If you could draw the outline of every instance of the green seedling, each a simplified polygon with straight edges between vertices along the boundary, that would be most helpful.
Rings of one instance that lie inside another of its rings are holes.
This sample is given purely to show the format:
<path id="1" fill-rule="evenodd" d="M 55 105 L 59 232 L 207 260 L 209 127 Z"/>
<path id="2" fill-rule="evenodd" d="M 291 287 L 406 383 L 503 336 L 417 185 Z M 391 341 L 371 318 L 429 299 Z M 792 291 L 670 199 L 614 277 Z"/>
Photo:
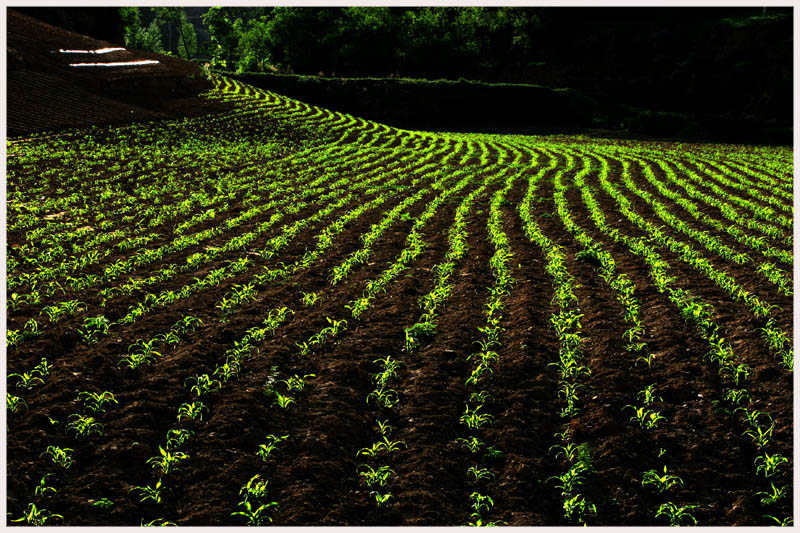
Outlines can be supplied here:
<path id="1" fill-rule="evenodd" d="M 757 456 L 754 462 L 756 466 L 756 474 L 763 473 L 764 476 L 768 478 L 774 475 L 782 464 L 788 463 L 788 459 L 780 454 L 776 454 L 770 455 L 764 452 L 764 455 Z"/>
<path id="2" fill-rule="evenodd" d="M 389 389 L 379 388 L 368 394 L 366 400 L 367 403 L 374 399 L 378 404 L 386 408 L 392 408 L 399 403 L 399 399 L 397 396 L 397 392 L 393 389 Z"/>
<path id="3" fill-rule="evenodd" d="M 310 307 L 314 305 L 319 299 L 319 295 L 314 292 L 301 292 L 302 298 L 302 302 L 305 307 Z"/>
<path id="4" fill-rule="evenodd" d="M 482 512 L 486 512 L 490 511 L 494 504 L 492 498 L 487 495 L 484 495 L 477 492 L 471 493 L 470 498 L 473 502 L 472 507 L 474 511 L 471 515 L 471 517 L 475 517 L 479 519 L 481 516 Z"/>
<path id="5" fill-rule="evenodd" d="M 17 388 L 23 388 L 29 390 L 38 385 L 44 384 L 44 380 L 40 377 L 32 372 L 26 372 L 21 374 L 17 373 L 13 373 L 8 375 L 9 379 L 14 377 L 18 378 L 16 385 Z"/>
<path id="6" fill-rule="evenodd" d="M 97 507 L 106 511 L 111 509 L 116 504 L 112 501 L 104 497 L 91 503 L 93 507 Z"/>
<path id="7" fill-rule="evenodd" d="M 190 420 L 202 420 L 203 416 L 203 411 L 207 410 L 206 406 L 201 402 L 197 401 L 198 402 L 184 403 L 179 407 L 177 418 L 180 422 L 183 418 Z"/>
<path id="8" fill-rule="evenodd" d="M 288 439 L 289 435 L 285 435 L 280 437 L 271 434 L 266 436 L 267 443 L 263 444 L 260 444 L 257 453 L 260 458 L 264 461 L 267 461 L 273 452 L 278 449 L 278 445 Z"/>
<path id="9" fill-rule="evenodd" d="M 285 380 L 280 380 L 280 384 L 281 383 L 285 384 L 287 388 L 287 392 L 299 392 L 303 391 L 307 383 L 307 380 L 317 376 L 314 374 L 307 374 L 300 378 L 297 374 Z"/>
<path id="10" fill-rule="evenodd" d="M 193 431 L 186 429 L 170 429 L 167 433 L 167 438 L 166 449 L 169 450 L 178 448 L 194 435 Z"/>
<path id="11" fill-rule="evenodd" d="M 34 495 L 38 497 L 44 496 L 49 493 L 56 494 L 57 490 L 53 487 L 47 486 L 47 478 L 54 474 L 48 473 L 41 478 L 39 483 L 36 487 L 34 491 Z"/>
<path id="12" fill-rule="evenodd" d="M 242 487 L 239 493 L 240 496 L 244 496 L 244 501 L 256 500 L 257 501 L 266 499 L 268 482 L 267 480 L 262 480 L 259 474 L 256 474 Z"/>
<path id="13" fill-rule="evenodd" d="M 381 507 L 386 506 L 393 497 L 391 493 L 385 493 L 383 494 L 377 491 L 371 491 L 370 494 L 377 507 Z"/>
<path id="14" fill-rule="evenodd" d="M 20 397 L 11 395 L 10 393 L 7 393 L 7 409 L 13 413 L 15 413 L 23 409 L 27 409 L 28 405 L 26 401 Z"/>
<path id="15" fill-rule="evenodd" d="M 93 413 L 104 413 L 106 408 L 106 404 L 111 403 L 118 404 L 118 402 L 115 398 L 114 394 L 108 391 L 105 391 L 101 393 L 97 393 L 84 391 L 79 393 L 77 399 L 79 402 L 83 397 L 84 409 Z"/>
<path id="16" fill-rule="evenodd" d="M 41 455 L 45 455 L 49 456 L 52 462 L 65 469 L 67 469 L 74 463 L 68 452 L 72 452 L 75 450 L 68 448 L 61 448 L 50 444 Z"/>
<path id="17" fill-rule="evenodd" d="M 787 517 L 782 520 L 774 516 L 770 515 L 764 515 L 765 517 L 770 519 L 775 522 L 777 526 L 782 527 L 791 527 L 793 524 L 793 520 L 791 516 Z"/>
<path id="18" fill-rule="evenodd" d="M 46 358 L 42 358 L 39 364 L 38 364 L 31 370 L 31 374 L 37 374 L 42 377 L 48 376 L 53 368 L 53 365 L 49 363 Z"/>
<path id="19" fill-rule="evenodd" d="M 274 394 L 275 398 L 274 400 L 277 405 L 284 409 L 288 409 L 289 405 L 295 402 L 295 398 L 287 395 L 283 395 L 275 390 Z"/>
<path id="20" fill-rule="evenodd" d="M 147 464 L 149 464 L 154 468 L 160 468 L 163 474 L 166 475 L 175 472 L 179 470 L 179 464 L 183 461 L 189 459 L 189 455 L 182 452 L 174 452 L 169 450 L 169 448 L 165 449 L 159 446 L 159 456 L 155 456 L 147 460 Z"/>
<path id="21" fill-rule="evenodd" d="M 475 482 L 487 479 L 491 479 L 496 476 L 488 469 L 475 466 L 471 466 L 468 470 L 467 473 L 473 477 Z"/>
<path id="22" fill-rule="evenodd" d="M 134 486 L 129 489 L 129 492 L 136 490 L 140 492 L 141 497 L 140 502 L 151 501 L 156 504 L 160 504 L 162 500 L 162 492 L 164 489 L 160 478 L 154 487 L 146 486 Z"/>
<path id="23" fill-rule="evenodd" d="M 215 390 L 221 388 L 221 383 L 207 374 L 201 374 L 201 375 L 189 377 L 185 380 L 184 385 L 188 383 L 193 383 L 189 390 L 197 395 L 198 398 L 209 394 Z"/>
<path id="24" fill-rule="evenodd" d="M 141 527 L 166 527 L 168 526 L 177 527 L 176 523 L 168 521 L 162 518 L 156 518 L 147 523 L 144 523 L 144 519 L 141 519 L 140 524 Z"/>
<path id="25" fill-rule="evenodd" d="M 485 413 L 478 413 L 482 406 L 483 405 L 479 405 L 472 410 L 467 403 L 464 414 L 461 415 L 460 420 L 461 423 L 466 425 L 470 429 L 477 429 L 484 425 L 492 425 L 494 418 L 492 415 Z"/>
<path id="26" fill-rule="evenodd" d="M 771 492 L 766 492 L 762 491 L 754 493 L 757 496 L 763 496 L 760 501 L 762 506 L 766 506 L 771 505 L 782 499 L 787 493 L 788 486 L 780 487 L 776 487 L 774 483 L 771 483 Z"/>
<path id="27" fill-rule="evenodd" d="M 582 525 L 586 525 L 586 518 L 588 514 L 596 514 L 597 510 L 595 504 L 589 503 L 581 494 L 576 494 L 574 495 L 565 497 L 563 504 L 563 508 L 565 512 L 565 518 L 570 521 L 573 521 Z"/>
<path id="28" fill-rule="evenodd" d="M 376 469 L 369 465 L 363 464 L 358 466 L 357 471 L 358 475 L 362 477 L 368 486 L 378 485 L 382 487 L 386 485 L 390 476 L 395 473 L 389 466 L 381 466 Z"/>
<path id="29" fill-rule="evenodd" d="M 38 509 L 34 503 L 29 503 L 25 515 L 17 519 L 11 519 L 10 522 L 24 522 L 28 525 L 37 526 L 44 526 L 48 520 L 57 518 L 64 520 L 62 515 L 53 513 L 45 509 Z"/>
<path id="30" fill-rule="evenodd" d="M 687 525 L 690 521 L 693 525 L 697 525 L 697 521 L 690 512 L 698 507 L 693 505 L 678 506 L 671 502 L 666 502 L 661 505 L 656 513 L 655 518 L 663 515 L 668 518 L 671 526 L 680 526 Z"/>
<path id="31" fill-rule="evenodd" d="M 665 492 L 676 486 L 682 487 L 683 483 L 682 479 L 674 475 L 668 474 L 666 464 L 663 469 L 663 475 L 659 475 L 655 470 L 649 470 L 643 474 L 642 482 L 642 486 L 649 485 L 653 485 L 659 493 Z"/>
<path id="32" fill-rule="evenodd" d="M 631 405 L 627 405 L 623 408 L 630 408 L 634 409 L 635 413 L 630 419 L 630 421 L 637 421 L 642 428 L 651 429 L 657 427 L 658 422 L 665 419 L 665 417 L 661 416 L 659 412 L 650 410 L 644 407 L 636 407 Z"/>
<path id="33" fill-rule="evenodd" d="M 247 519 L 247 526 L 260 526 L 266 523 L 272 522 L 272 518 L 266 515 L 266 513 L 270 508 L 279 506 L 277 502 L 271 502 L 260 505 L 257 508 L 252 505 L 250 501 L 246 500 L 238 503 L 237 505 L 244 507 L 244 511 L 236 511 L 231 513 L 231 516 L 242 516 Z"/>
<path id="34" fill-rule="evenodd" d="M 66 424 L 65 429 L 68 432 L 73 431 L 80 438 L 87 438 L 93 434 L 102 435 L 103 433 L 103 425 L 98 422 L 92 417 L 81 414 L 74 413 L 68 417 L 69 422 Z"/>
<path id="35" fill-rule="evenodd" d="M 656 401 L 663 401 L 663 398 L 655 394 L 655 385 L 651 384 L 641 391 L 637 393 L 637 398 L 646 406 L 650 405 Z"/>

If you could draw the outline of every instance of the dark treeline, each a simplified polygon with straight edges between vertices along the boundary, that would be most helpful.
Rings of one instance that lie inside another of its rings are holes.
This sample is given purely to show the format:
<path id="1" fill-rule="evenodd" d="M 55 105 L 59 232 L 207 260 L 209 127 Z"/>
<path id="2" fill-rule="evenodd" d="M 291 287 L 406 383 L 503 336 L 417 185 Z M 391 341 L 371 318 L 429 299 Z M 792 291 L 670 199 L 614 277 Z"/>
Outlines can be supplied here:
<path id="1" fill-rule="evenodd" d="M 203 8 L 119 8 L 121 29 L 128 47 L 164 51 L 210 63 L 212 68 L 241 73 L 287 73 L 342 78 L 371 77 L 470 80 L 494 83 L 520 83 L 578 90 L 601 103 L 625 107 L 620 113 L 649 128 L 648 122 L 658 123 L 670 130 L 680 130 L 691 124 L 710 124 L 713 130 L 726 131 L 735 122 L 746 131 L 757 125 L 786 132 L 792 127 L 793 8 L 766 7 L 416 7 L 223 7 Z M 601 126 L 615 128 L 628 126 L 613 118 Z"/>

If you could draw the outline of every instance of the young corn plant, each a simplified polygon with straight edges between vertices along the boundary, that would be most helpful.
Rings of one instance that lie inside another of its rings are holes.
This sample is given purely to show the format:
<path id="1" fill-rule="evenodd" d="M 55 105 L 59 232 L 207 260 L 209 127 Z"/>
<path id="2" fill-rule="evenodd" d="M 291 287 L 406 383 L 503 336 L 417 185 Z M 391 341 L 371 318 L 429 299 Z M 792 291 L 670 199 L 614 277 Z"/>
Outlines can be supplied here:
<path id="1" fill-rule="evenodd" d="M 10 412 L 15 413 L 21 410 L 29 408 L 26 401 L 20 397 L 12 395 L 7 392 L 7 408 Z"/>
<path id="2" fill-rule="evenodd" d="M 111 509 L 115 505 L 113 501 L 105 497 L 104 497 L 94 501 L 89 500 L 93 507 L 97 507 L 103 510 L 107 511 Z"/>
<path id="3" fill-rule="evenodd" d="M 35 526 L 44 526 L 48 520 L 55 519 L 63 519 L 63 515 L 52 513 L 45 509 L 40 509 L 33 503 L 29 503 L 26 511 L 24 515 L 17 519 L 11 519 L 10 522 L 24 522 L 28 525 Z"/>
<path id="4" fill-rule="evenodd" d="M 659 494 L 667 491 L 677 486 L 683 487 L 683 480 L 678 476 L 667 473 L 666 464 L 663 469 L 663 475 L 659 475 L 655 470 L 650 470 L 644 473 L 642 480 L 642 486 L 651 485 L 657 490 Z"/>
<path id="5" fill-rule="evenodd" d="M 244 507 L 244 511 L 235 511 L 231 513 L 231 516 L 241 516 L 245 518 L 248 526 L 260 526 L 273 521 L 272 517 L 267 515 L 267 511 L 272 508 L 278 506 L 278 502 L 271 502 L 262 504 L 257 507 L 248 500 L 243 500 L 236 505 Z"/>
<path id="6" fill-rule="evenodd" d="M 106 409 L 106 405 L 110 403 L 119 404 L 113 393 L 109 391 L 105 391 L 101 393 L 82 391 L 84 392 L 79 392 L 77 400 L 79 401 L 83 398 L 84 405 L 84 409 L 93 413 L 104 413 Z"/>
<path id="7" fill-rule="evenodd" d="M 788 463 L 788 459 L 785 457 L 777 453 L 772 455 L 765 453 L 763 455 L 757 456 L 753 463 L 756 465 L 756 474 L 762 474 L 768 478 L 773 477 L 777 472 L 781 465 Z"/>
<path id="8" fill-rule="evenodd" d="M 177 418 L 180 421 L 184 419 L 193 420 L 203 420 L 203 411 L 207 410 L 206 406 L 201 401 L 195 401 L 197 402 L 183 403 L 179 408 Z"/>
<path id="9" fill-rule="evenodd" d="M 697 525 L 697 521 L 691 513 L 698 506 L 690 505 L 680 506 L 680 507 L 672 502 L 666 502 L 660 506 L 655 515 L 656 518 L 663 515 L 667 517 L 670 523 L 670 526 L 682 526 L 687 525 L 691 522 L 692 525 Z"/>
<path id="10" fill-rule="evenodd" d="M 263 444 L 260 444 L 257 453 L 262 460 L 266 462 L 270 457 L 274 451 L 278 449 L 278 445 L 287 440 L 290 435 L 286 435 L 279 437 L 271 434 L 266 436 L 267 443 Z"/>
<path id="11" fill-rule="evenodd" d="M 167 434 L 166 450 L 172 450 L 178 448 L 186 442 L 190 438 L 194 436 L 194 432 L 190 430 L 186 429 L 170 429 Z"/>
<path id="12" fill-rule="evenodd" d="M 221 388 L 222 384 L 207 374 L 200 374 L 202 375 L 188 377 L 183 384 L 192 383 L 194 384 L 188 389 L 195 394 L 199 398 L 209 394 L 215 390 Z"/>
<path id="13" fill-rule="evenodd" d="M 655 394 L 655 384 L 651 384 L 643 389 L 643 390 L 637 393 L 637 397 L 646 407 L 652 404 L 656 401 L 663 401 L 663 398 Z"/>
<path id="14" fill-rule="evenodd" d="M 141 497 L 140 502 L 151 501 L 156 504 L 160 504 L 162 501 L 162 493 L 165 488 L 162 484 L 162 480 L 160 478 L 153 487 L 147 485 L 143 486 L 134 486 L 129 489 L 129 493 L 135 490 L 140 492 Z"/>
<path id="15" fill-rule="evenodd" d="M 279 382 L 285 384 L 287 388 L 287 392 L 302 392 L 304 389 L 309 379 L 317 376 L 314 374 L 305 374 L 302 378 L 297 375 L 295 375 L 284 380 L 280 380 Z"/>
<path id="16" fill-rule="evenodd" d="M 374 503 L 375 503 L 376 507 L 380 508 L 388 505 L 390 500 L 393 499 L 393 495 L 390 493 L 381 493 L 378 491 L 372 491 L 369 493 L 372 498 Z"/>
<path id="17" fill-rule="evenodd" d="M 762 506 L 768 506 L 773 504 L 779 501 L 785 497 L 788 491 L 789 486 L 776 487 L 774 483 L 771 483 L 771 492 L 760 491 L 755 493 L 756 496 L 762 496 L 760 502 Z"/>
<path id="18" fill-rule="evenodd" d="M 160 468 L 163 475 L 166 475 L 178 471 L 180 463 L 185 460 L 189 459 L 188 455 L 182 452 L 177 451 L 177 452 L 159 446 L 159 455 L 148 459 L 147 464 L 150 464 L 154 468 Z"/>
<path id="19" fill-rule="evenodd" d="M 57 490 L 53 487 L 47 485 L 47 478 L 54 474 L 48 473 L 41 478 L 39 483 L 36 487 L 34 491 L 34 495 L 38 497 L 46 496 L 49 493 L 56 494 Z"/>
<path id="20" fill-rule="evenodd" d="M 73 413 L 68 418 L 69 422 L 66 424 L 65 428 L 67 432 L 73 431 L 77 438 L 87 438 L 94 434 L 101 435 L 103 434 L 103 425 L 96 421 L 95 418 L 81 414 Z"/>
<path id="21" fill-rule="evenodd" d="M 17 373 L 8 374 L 8 378 L 17 378 L 16 388 L 24 388 L 25 390 L 29 390 L 38 385 L 44 384 L 44 380 L 32 371 L 30 372 L 25 372 L 21 374 Z"/>
<path id="22" fill-rule="evenodd" d="M 372 487 L 376 485 L 383 487 L 387 484 L 389 477 L 395 473 L 390 467 L 385 465 L 374 469 L 372 466 L 365 464 L 360 464 L 357 468 L 357 472 L 364 480 L 368 487 Z"/>
<path id="23" fill-rule="evenodd" d="M 74 463 L 69 453 L 75 451 L 70 448 L 61 448 L 57 446 L 49 445 L 41 455 L 47 455 L 53 463 L 62 468 L 67 469 Z"/>
<path id="24" fill-rule="evenodd" d="M 565 512 L 565 517 L 568 521 L 575 522 L 581 525 L 585 526 L 587 517 L 590 515 L 596 515 L 597 511 L 596 505 L 587 501 L 581 494 L 574 494 L 576 495 L 566 496 L 563 503 L 563 508 Z"/>
<path id="25" fill-rule="evenodd" d="M 477 429 L 484 425 L 492 425 L 494 418 L 491 414 L 477 412 L 483 407 L 483 405 L 479 405 L 472 410 L 467 403 L 465 411 L 460 418 L 460 422 L 465 425 L 470 429 Z"/>

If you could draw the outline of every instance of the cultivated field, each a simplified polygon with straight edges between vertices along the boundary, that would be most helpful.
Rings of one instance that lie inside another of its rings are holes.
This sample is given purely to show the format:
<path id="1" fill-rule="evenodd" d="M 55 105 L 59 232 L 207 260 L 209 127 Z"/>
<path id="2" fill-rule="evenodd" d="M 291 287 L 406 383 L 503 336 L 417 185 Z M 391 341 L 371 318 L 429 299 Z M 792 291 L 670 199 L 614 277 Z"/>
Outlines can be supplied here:
<path id="1" fill-rule="evenodd" d="M 792 156 L 791 149 L 624 141 L 562 136 L 537 137 L 423 133 L 398 130 L 218 78 L 209 96 L 229 110 L 199 118 L 17 138 L 8 140 L 7 297 L 7 475 L 9 520 L 52 525 L 489 525 L 763 525 L 787 522 L 792 513 Z"/>

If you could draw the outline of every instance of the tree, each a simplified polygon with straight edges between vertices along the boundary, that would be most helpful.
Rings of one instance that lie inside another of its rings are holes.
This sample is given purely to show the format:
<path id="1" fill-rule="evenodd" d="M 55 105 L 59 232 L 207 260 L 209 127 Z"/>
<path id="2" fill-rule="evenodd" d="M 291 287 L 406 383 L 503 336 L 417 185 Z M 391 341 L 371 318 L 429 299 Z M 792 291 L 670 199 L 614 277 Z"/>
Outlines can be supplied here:
<path id="1" fill-rule="evenodd" d="M 146 27 L 143 26 L 141 20 L 141 13 L 139 7 L 124 7 L 120 9 L 120 16 L 123 22 L 124 28 L 124 41 L 127 48 L 137 49 L 160 53 L 164 52 L 162 45 L 162 36 L 158 21 L 153 21 Z"/>
<path id="2" fill-rule="evenodd" d="M 172 24 L 175 24 L 178 35 L 177 50 L 179 56 L 185 59 L 190 59 L 196 55 L 198 50 L 196 33 L 192 24 L 188 22 L 185 11 L 182 7 L 153 7 L 152 10 L 155 15 L 155 20 L 162 24 L 166 23 L 168 26 L 168 48 L 172 51 L 171 38 L 171 32 Z"/>

